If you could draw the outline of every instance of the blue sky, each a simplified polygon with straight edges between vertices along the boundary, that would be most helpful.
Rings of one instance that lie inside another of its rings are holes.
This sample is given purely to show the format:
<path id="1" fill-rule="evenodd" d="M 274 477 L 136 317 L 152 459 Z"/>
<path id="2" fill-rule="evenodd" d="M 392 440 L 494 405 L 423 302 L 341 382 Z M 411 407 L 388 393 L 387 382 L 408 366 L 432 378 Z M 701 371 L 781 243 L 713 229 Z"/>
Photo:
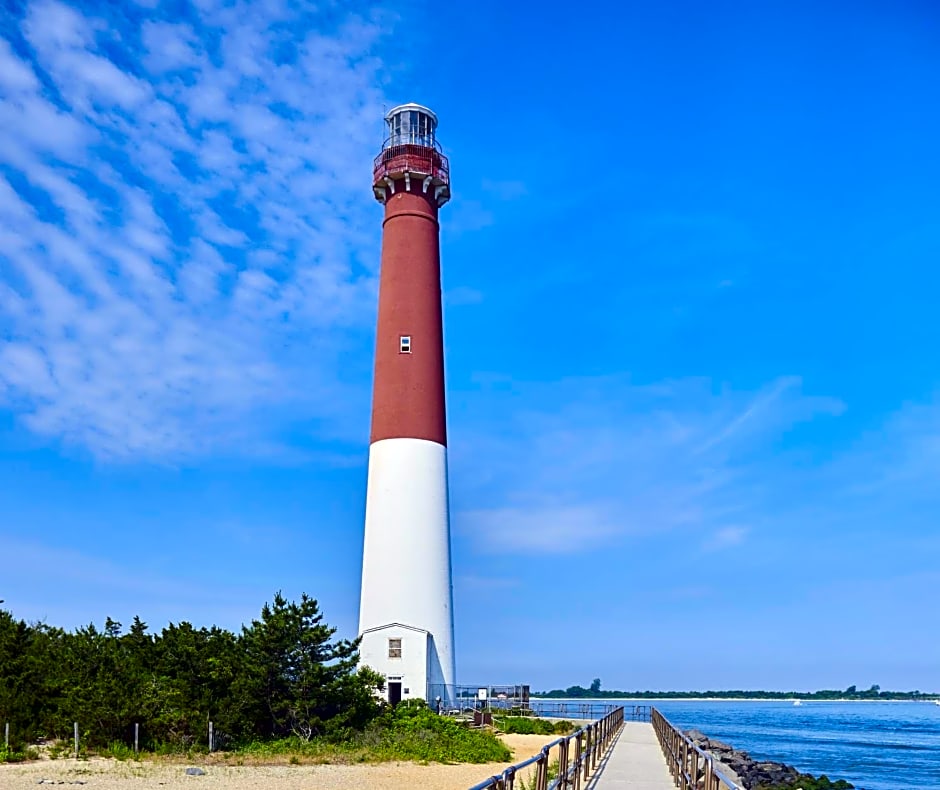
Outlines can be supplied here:
<path id="1" fill-rule="evenodd" d="M 499 3 L 325 4 L 151 0 L 120 4 L 12 0 L 0 14 L 0 596 L 18 616 L 65 626 L 140 616 L 153 627 L 181 620 L 237 628 L 277 591 L 312 594 L 344 636 L 356 630 L 381 212 L 370 192 L 371 162 L 381 143 L 383 107 L 410 100 L 434 107 L 453 172 L 454 198 L 442 215 L 458 675 L 462 682 L 528 682 L 539 688 L 591 683 L 630 689 L 892 687 L 940 690 L 937 590 L 940 586 L 940 320 L 940 190 L 940 12 L 933 3 Z"/>

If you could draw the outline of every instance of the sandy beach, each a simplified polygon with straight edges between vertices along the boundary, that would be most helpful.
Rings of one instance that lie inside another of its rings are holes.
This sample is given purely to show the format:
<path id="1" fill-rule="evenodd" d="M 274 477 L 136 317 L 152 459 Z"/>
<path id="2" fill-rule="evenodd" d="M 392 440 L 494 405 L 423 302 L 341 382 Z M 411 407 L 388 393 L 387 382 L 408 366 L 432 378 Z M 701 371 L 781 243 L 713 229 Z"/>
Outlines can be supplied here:
<path id="1" fill-rule="evenodd" d="M 231 765 L 232 760 L 214 759 L 189 762 L 145 761 L 139 762 L 93 758 L 86 760 L 41 760 L 27 763 L 0 765 L 0 786 L 5 790 L 35 790 L 41 779 L 62 787 L 85 787 L 91 790 L 162 788 L 169 790 L 192 790 L 199 787 L 232 790 L 350 790 L 357 788 L 373 788 L 377 790 L 398 790 L 402 788 L 419 787 L 429 790 L 463 790 L 505 769 L 510 763 L 442 765 L 400 762 L 350 765 Z M 559 736 L 507 735 L 501 738 L 513 751 L 513 763 L 528 757 Z M 200 767 L 206 775 L 192 776 L 185 774 L 186 767 Z"/>

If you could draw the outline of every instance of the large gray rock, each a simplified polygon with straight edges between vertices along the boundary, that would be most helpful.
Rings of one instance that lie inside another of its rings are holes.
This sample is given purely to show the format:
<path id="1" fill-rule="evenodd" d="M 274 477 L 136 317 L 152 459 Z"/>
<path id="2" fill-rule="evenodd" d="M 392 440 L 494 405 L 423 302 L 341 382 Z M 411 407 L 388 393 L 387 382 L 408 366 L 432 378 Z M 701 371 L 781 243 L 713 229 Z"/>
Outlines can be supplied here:
<path id="1" fill-rule="evenodd" d="M 206 771 L 200 768 L 196 767 L 190 767 L 185 769 L 185 774 L 193 776 L 199 776 L 206 775 Z"/>
<path id="2" fill-rule="evenodd" d="M 791 766 L 771 761 L 754 761 L 747 752 L 736 749 L 729 744 L 709 738 L 697 730 L 690 730 L 686 734 L 698 747 L 712 756 L 715 768 L 730 781 L 747 790 L 763 785 L 776 785 L 794 781 L 800 776 L 799 772 Z"/>
<path id="3" fill-rule="evenodd" d="M 721 753 L 731 753 L 735 751 L 731 745 L 714 739 L 708 739 L 709 747 L 709 751 Z"/>

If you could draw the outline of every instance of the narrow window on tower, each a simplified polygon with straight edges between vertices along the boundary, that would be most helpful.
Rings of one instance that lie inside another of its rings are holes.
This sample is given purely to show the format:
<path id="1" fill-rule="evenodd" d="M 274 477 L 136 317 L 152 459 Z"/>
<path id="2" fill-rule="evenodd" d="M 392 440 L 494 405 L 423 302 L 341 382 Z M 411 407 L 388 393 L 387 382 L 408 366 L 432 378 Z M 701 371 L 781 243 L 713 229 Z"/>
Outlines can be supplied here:
<path id="1" fill-rule="evenodd" d="M 388 641 L 388 658 L 396 658 L 400 659 L 402 656 L 402 638 L 390 638 Z"/>
<path id="2" fill-rule="evenodd" d="M 400 336 L 400 353 L 407 354 L 411 353 L 411 336 Z"/>

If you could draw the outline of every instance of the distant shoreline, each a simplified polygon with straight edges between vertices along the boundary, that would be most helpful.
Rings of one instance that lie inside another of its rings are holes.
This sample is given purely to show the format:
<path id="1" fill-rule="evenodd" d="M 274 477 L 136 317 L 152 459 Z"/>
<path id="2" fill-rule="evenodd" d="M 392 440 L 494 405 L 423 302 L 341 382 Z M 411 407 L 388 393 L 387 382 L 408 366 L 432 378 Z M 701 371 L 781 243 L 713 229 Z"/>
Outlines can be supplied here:
<path id="1" fill-rule="evenodd" d="M 638 697 L 634 696 L 612 697 L 586 697 L 582 698 L 568 697 L 549 697 L 530 695 L 531 701 L 567 703 L 588 703 L 595 704 L 609 702 L 639 702 L 643 703 L 660 702 L 774 702 L 791 704 L 796 701 L 803 703 L 830 703 L 834 702 L 857 703 L 896 703 L 901 702 L 934 704 L 937 698 L 932 697 L 913 699 L 906 698 L 888 699 L 830 698 L 825 699 L 801 697 L 702 697 Z"/>

